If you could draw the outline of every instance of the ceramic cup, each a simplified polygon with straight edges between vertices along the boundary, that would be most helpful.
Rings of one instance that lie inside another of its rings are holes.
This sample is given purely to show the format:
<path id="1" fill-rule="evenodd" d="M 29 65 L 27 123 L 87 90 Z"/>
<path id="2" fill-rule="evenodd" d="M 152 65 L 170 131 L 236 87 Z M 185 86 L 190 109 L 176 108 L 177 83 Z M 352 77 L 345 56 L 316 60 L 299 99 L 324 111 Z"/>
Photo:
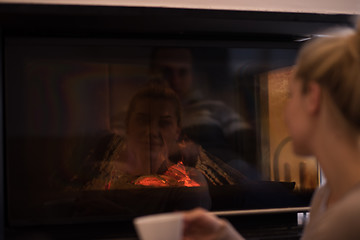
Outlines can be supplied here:
<path id="1" fill-rule="evenodd" d="M 157 214 L 140 217 L 134 219 L 134 224 L 138 235 L 141 240 L 182 240 L 183 222 L 183 215 L 180 213 L 165 213 L 163 214 Z"/>

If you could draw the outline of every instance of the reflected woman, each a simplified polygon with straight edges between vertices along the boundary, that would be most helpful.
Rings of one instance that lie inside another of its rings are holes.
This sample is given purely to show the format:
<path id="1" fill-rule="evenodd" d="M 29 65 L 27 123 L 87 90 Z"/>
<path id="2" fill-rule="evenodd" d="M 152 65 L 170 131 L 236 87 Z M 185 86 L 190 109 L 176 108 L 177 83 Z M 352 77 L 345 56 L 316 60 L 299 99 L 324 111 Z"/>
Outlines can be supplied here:
<path id="1" fill-rule="evenodd" d="M 131 100 L 128 109 L 126 119 L 126 138 L 117 135 L 113 135 L 107 146 L 99 167 L 100 174 L 84 188 L 89 190 L 120 189 L 132 187 L 139 185 L 159 187 L 180 186 L 191 187 L 213 185 L 235 184 L 247 180 L 241 173 L 230 167 L 220 160 L 207 154 L 201 147 L 188 140 L 178 140 L 181 130 L 181 122 L 182 118 L 180 102 L 175 92 L 170 88 L 157 84 L 151 84 L 137 92 Z"/>
<path id="2" fill-rule="evenodd" d="M 118 189 L 132 187 L 135 185 L 158 186 L 184 186 L 188 187 L 203 186 L 208 185 L 201 173 L 193 168 L 186 167 L 182 161 L 174 163 L 169 158 L 170 154 L 180 151 L 177 141 L 180 133 L 181 119 L 181 110 L 180 103 L 176 95 L 171 89 L 156 85 L 151 85 L 138 91 L 132 99 L 127 112 L 126 123 L 126 138 L 125 140 L 118 136 L 113 136 L 109 143 L 100 166 L 100 176 L 93 180 L 86 188 L 89 189 Z"/>

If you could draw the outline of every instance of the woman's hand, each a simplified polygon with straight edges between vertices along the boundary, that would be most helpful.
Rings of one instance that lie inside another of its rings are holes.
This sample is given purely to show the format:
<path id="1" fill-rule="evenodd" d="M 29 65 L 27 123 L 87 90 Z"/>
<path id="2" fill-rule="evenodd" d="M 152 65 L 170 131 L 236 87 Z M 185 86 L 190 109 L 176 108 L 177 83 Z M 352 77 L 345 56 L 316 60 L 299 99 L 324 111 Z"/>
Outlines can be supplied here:
<path id="1" fill-rule="evenodd" d="M 243 239 L 229 223 L 225 220 L 221 219 L 207 211 L 200 208 L 198 208 L 190 211 L 184 212 L 184 229 L 183 240 L 218 240 L 241 240 Z"/>

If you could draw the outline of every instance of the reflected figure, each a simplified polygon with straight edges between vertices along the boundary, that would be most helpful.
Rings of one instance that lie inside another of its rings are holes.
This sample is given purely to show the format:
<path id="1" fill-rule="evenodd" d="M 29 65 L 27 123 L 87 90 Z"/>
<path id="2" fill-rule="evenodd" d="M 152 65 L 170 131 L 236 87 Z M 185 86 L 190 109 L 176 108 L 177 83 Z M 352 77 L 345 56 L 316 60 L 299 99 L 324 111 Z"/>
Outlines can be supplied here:
<path id="1" fill-rule="evenodd" d="M 182 137 L 189 138 L 202 146 L 205 150 L 227 162 L 235 161 L 240 170 L 253 176 L 257 175 L 253 171 L 243 160 L 249 163 L 254 163 L 256 159 L 253 159 L 255 155 L 250 149 L 255 149 L 250 140 L 255 139 L 254 134 L 248 123 L 237 113 L 222 101 L 206 99 L 203 95 L 200 90 L 192 88 L 195 79 L 193 72 L 193 59 L 190 49 L 184 48 L 158 48 L 153 51 L 151 58 L 150 69 L 152 75 L 156 76 L 160 75 L 164 79 L 166 84 L 174 90 L 180 98 L 183 108 L 184 121 L 183 124 Z"/>
<path id="2" fill-rule="evenodd" d="M 97 175 L 84 186 L 78 206 L 78 215 L 82 216 L 93 215 L 104 215 L 125 214 L 138 215 L 188 209 L 198 206 L 210 209 L 211 205 L 211 200 L 208 189 L 208 181 L 201 171 L 188 165 L 184 158 L 180 158 L 175 162 L 171 160 L 171 155 L 177 155 L 185 149 L 178 144 L 178 139 L 181 129 L 181 107 L 177 95 L 169 88 L 157 85 L 150 85 L 138 91 L 133 97 L 130 102 L 126 118 L 126 134 L 125 138 L 119 135 L 111 135 L 107 137 L 105 147 L 100 146 L 100 150 L 96 150 L 92 155 L 98 162 L 95 166 Z"/>
<path id="3" fill-rule="evenodd" d="M 194 187 L 212 185 L 234 184 L 242 182 L 246 179 L 243 175 L 205 152 L 200 146 L 190 141 L 180 140 L 182 118 L 181 105 L 177 95 L 172 89 L 158 84 L 151 84 L 137 92 L 130 102 L 126 119 L 126 138 L 114 134 L 110 139 L 99 167 L 100 175 L 94 179 L 85 188 L 102 190 L 117 189 L 139 186 L 169 187 L 173 186 Z"/>
<path id="4" fill-rule="evenodd" d="M 119 189 L 135 185 L 150 186 L 184 186 L 189 187 L 206 186 L 207 184 L 204 177 L 194 168 L 186 167 L 182 161 L 175 163 L 171 162 L 169 157 L 171 153 L 178 151 L 177 141 L 180 133 L 181 117 L 181 107 L 176 95 L 171 89 L 156 85 L 139 90 L 131 100 L 126 119 L 126 135 L 125 140 L 118 136 L 114 136 L 110 142 L 100 167 L 101 172 L 100 176 L 92 181 L 88 188 L 93 189 Z"/>

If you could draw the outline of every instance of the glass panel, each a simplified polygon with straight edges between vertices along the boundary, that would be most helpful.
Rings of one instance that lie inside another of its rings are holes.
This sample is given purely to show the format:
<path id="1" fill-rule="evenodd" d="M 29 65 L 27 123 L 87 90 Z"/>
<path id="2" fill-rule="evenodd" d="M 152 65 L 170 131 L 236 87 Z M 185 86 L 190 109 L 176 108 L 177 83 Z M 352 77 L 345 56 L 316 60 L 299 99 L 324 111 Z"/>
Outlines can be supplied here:
<path id="1" fill-rule="evenodd" d="M 285 104 L 288 72 L 284 67 L 293 66 L 297 48 L 281 48 L 265 42 L 256 44 L 242 43 L 232 47 L 219 43 L 205 47 L 187 43 L 175 44 L 178 48 L 161 48 L 161 43 L 134 41 L 62 39 L 7 39 L 5 44 L 6 142 L 9 218 L 11 223 L 44 223 L 93 220 L 115 216 L 119 219 L 130 219 L 135 216 L 152 213 L 188 209 L 199 206 L 215 211 L 277 207 L 299 206 L 308 205 L 308 194 L 317 184 L 316 161 L 298 159 L 292 155 L 287 139 L 287 133 L 281 120 L 281 110 Z M 182 107 L 179 115 L 177 103 L 171 96 L 177 96 Z M 132 108 L 130 101 L 135 98 Z"/>

